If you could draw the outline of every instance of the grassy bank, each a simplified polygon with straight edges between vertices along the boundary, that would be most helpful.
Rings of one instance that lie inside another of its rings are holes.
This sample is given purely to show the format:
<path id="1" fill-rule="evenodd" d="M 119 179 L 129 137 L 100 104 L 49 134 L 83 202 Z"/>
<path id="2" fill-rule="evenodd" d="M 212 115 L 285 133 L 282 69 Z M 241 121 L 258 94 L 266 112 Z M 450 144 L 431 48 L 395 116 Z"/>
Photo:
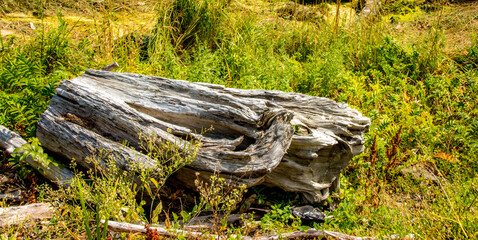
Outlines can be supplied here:
<path id="1" fill-rule="evenodd" d="M 477 94 L 478 90 L 478 19 L 476 3 L 401 1 L 385 2 L 382 11 L 375 17 L 357 17 L 354 2 L 337 5 L 324 2 L 303 5 L 273 1 L 224 0 L 204 1 L 181 0 L 152 2 L 129 1 L 127 5 L 111 1 L 68 2 L 60 0 L 23 5 L 11 2 L 1 9 L 0 89 L 0 123 L 30 138 L 35 136 L 35 123 L 46 108 L 55 88 L 62 79 L 78 76 L 87 68 L 99 68 L 114 61 L 120 63 L 119 71 L 161 76 L 192 81 L 215 83 L 237 88 L 275 89 L 331 98 L 348 104 L 372 119 L 372 127 L 366 136 L 366 151 L 354 158 L 342 176 L 342 192 L 321 206 L 332 217 L 316 228 L 363 236 L 414 235 L 420 239 L 455 238 L 478 238 L 477 176 L 478 124 Z M 277 204 L 282 208 L 296 201 Z"/>

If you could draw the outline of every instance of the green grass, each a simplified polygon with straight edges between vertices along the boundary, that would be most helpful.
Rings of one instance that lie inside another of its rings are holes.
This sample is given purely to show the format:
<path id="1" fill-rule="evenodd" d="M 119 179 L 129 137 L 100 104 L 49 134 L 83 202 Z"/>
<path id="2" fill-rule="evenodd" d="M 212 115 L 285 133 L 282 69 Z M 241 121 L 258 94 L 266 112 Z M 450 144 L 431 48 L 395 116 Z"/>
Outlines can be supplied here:
<path id="1" fill-rule="evenodd" d="M 63 79 L 78 76 L 85 68 L 97 68 L 117 60 L 121 66 L 119 71 L 156 75 L 172 78 L 221 84 L 235 88 L 275 89 L 325 97 L 347 103 L 372 119 L 371 131 L 365 135 L 367 150 L 352 160 L 342 177 L 342 195 L 334 197 L 326 205 L 339 201 L 334 211 L 328 213 L 334 216 L 319 228 L 366 236 L 406 235 L 411 233 L 422 239 L 451 238 L 478 238 L 477 211 L 478 184 L 476 158 L 478 151 L 478 112 L 477 108 L 478 76 L 478 36 L 470 36 L 471 45 L 460 46 L 461 54 L 452 54 L 443 51 L 448 37 L 445 24 L 439 20 L 448 18 L 437 2 L 432 9 L 419 2 L 394 1 L 381 16 L 356 22 L 340 21 L 338 31 L 334 21 L 311 19 L 281 18 L 274 8 L 275 1 L 203 1 L 171 0 L 158 3 L 155 9 L 155 19 L 149 19 L 153 25 L 140 28 L 121 23 L 133 12 L 118 10 L 107 0 L 102 8 L 89 7 L 84 18 L 90 18 L 88 12 L 98 12 L 91 26 L 60 18 L 58 27 L 46 23 L 28 38 L 2 36 L 0 58 L 0 95 L 2 99 L 0 123 L 28 137 L 35 136 L 35 125 L 41 113 L 45 110 L 57 84 Z M 417 21 L 432 27 L 422 30 L 420 37 L 411 42 L 402 40 L 408 32 L 396 33 L 390 15 L 401 24 Z M 404 169 L 421 166 L 438 177 L 439 181 L 432 181 L 406 173 Z M 393 10 L 401 3 L 406 5 L 422 7 L 423 11 L 413 11 L 413 18 L 407 13 Z M 335 7 L 323 8 L 315 8 L 330 15 Z M 420 15 L 434 16 L 423 20 Z"/>

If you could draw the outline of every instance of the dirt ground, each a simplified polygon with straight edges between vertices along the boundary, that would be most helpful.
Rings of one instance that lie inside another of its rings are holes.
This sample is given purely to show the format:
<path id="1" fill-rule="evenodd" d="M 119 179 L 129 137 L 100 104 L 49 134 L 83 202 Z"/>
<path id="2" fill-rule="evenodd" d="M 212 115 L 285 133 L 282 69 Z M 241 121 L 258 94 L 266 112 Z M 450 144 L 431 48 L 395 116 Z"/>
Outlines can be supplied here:
<path id="1" fill-rule="evenodd" d="M 11 157 L 2 151 L 0 151 L 0 207 L 15 205 L 23 205 L 36 202 L 40 194 L 39 187 L 41 184 L 46 183 L 46 180 L 30 168 L 26 168 L 12 162 Z"/>

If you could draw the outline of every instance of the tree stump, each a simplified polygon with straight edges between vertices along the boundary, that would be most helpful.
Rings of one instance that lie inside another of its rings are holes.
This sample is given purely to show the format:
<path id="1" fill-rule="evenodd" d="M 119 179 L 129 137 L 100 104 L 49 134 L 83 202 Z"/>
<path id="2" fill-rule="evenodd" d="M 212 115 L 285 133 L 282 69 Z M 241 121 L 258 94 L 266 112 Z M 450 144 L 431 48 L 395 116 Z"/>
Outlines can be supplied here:
<path id="1" fill-rule="evenodd" d="M 193 186 L 197 171 L 204 180 L 216 172 L 226 179 L 250 186 L 265 184 L 300 193 L 310 202 L 317 202 L 328 198 L 329 192 L 338 189 L 340 172 L 353 156 L 363 151 L 363 135 L 369 128 L 370 120 L 344 103 L 338 103 L 329 99 L 301 94 L 266 90 L 245 90 L 226 88 L 221 85 L 198 83 L 127 73 L 87 70 L 83 76 L 61 82 L 48 108 L 39 121 L 37 136 L 44 147 L 68 159 L 75 159 L 82 167 L 93 168 L 92 164 L 86 159 L 105 151 L 114 156 L 115 162 L 122 169 L 131 170 L 133 164 L 154 170 L 154 161 L 139 150 L 141 135 L 155 136 L 158 141 L 167 141 L 175 144 L 185 151 L 189 151 L 192 139 L 198 140 L 200 144 L 195 160 L 177 172 L 174 176 L 186 185 Z M 121 144 L 126 141 L 132 148 Z"/>

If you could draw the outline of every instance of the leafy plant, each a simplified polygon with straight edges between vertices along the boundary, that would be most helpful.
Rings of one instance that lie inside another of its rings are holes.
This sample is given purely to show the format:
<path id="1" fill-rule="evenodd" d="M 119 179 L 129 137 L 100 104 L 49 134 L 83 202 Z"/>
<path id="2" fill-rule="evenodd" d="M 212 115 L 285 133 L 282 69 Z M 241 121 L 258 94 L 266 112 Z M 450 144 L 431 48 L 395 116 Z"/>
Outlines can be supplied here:
<path id="1" fill-rule="evenodd" d="M 68 36 L 73 28 L 67 29 L 67 25 L 59 14 L 58 19 L 60 23 L 57 29 L 45 32 L 45 27 L 32 40 L 21 47 L 11 47 L 0 37 L 3 50 L 0 53 L 0 96 L 3 102 L 0 106 L 0 112 L 4 113 L 0 123 L 11 129 L 18 131 L 25 137 L 33 137 L 35 134 L 35 126 L 41 114 L 45 111 L 59 81 L 66 77 L 66 73 L 61 70 L 67 66 L 70 58 L 70 41 Z"/>
<path id="2" fill-rule="evenodd" d="M 283 203 L 278 203 L 280 204 L 275 204 L 271 205 L 271 210 L 262 217 L 260 224 L 262 230 L 267 231 L 276 231 L 279 233 L 290 230 L 295 230 L 301 228 L 301 222 L 300 218 L 293 216 L 291 212 L 291 206 Z"/>
<path id="3" fill-rule="evenodd" d="M 163 208 L 161 201 L 155 203 L 155 199 L 159 198 L 159 193 L 169 177 L 178 170 L 194 160 L 199 147 L 199 142 L 198 142 L 192 138 L 189 142 L 185 142 L 184 146 L 180 146 L 176 143 L 172 143 L 157 137 L 154 134 L 150 135 L 146 135 L 140 134 L 140 139 L 141 143 L 140 147 L 147 155 L 149 157 L 156 160 L 156 167 L 154 171 L 148 171 L 143 169 L 139 166 L 139 172 L 141 181 L 146 192 L 151 199 L 150 210 L 150 221 L 157 224 L 159 216 L 162 212 Z"/>
<path id="4" fill-rule="evenodd" d="M 89 171 L 88 175 L 90 179 L 84 179 L 84 173 L 78 172 L 67 190 L 63 188 L 55 191 L 51 190 L 48 194 L 52 200 L 68 203 L 60 207 L 61 211 L 66 215 L 60 217 L 63 221 L 67 221 L 71 227 L 64 225 L 63 227 L 67 229 L 70 235 L 74 237 L 82 232 L 86 232 L 87 239 L 107 239 L 107 224 L 108 220 L 124 221 L 131 222 L 145 219 L 142 205 L 136 202 L 137 184 L 131 181 L 135 173 L 121 171 L 114 163 L 114 160 L 110 158 L 102 159 L 105 163 L 107 167 L 98 165 L 100 159 L 93 158 L 90 160 L 96 164 L 96 168 Z M 101 224 L 101 220 L 106 221 Z"/>
<path id="5" fill-rule="evenodd" d="M 219 177 L 218 173 L 211 175 L 208 182 L 201 181 L 199 178 L 199 172 L 196 176 L 195 184 L 200 195 L 200 199 L 199 204 L 196 205 L 193 210 L 194 215 L 196 215 L 202 211 L 208 211 L 212 212 L 215 226 L 214 231 L 221 234 L 225 229 L 226 231 L 227 224 L 226 220 L 229 215 L 237 206 L 242 199 L 243 194 L 247 191 L 245 184 L 238 185 L 235 183 L 229 183 L 223 178 Z M 223 216 L 219 216 L 221 212 Z"/>
<path id="6" fill-rule="evenodd" d="M 41 146 L 41 144 L 37 138 L 32 138 L 31 137 L 29 145 L 28 143 L 20 147 L 15 149 L 15 153 L 13 156 L 13 161 L 17 163 L 24 163 L 26 159 L 26 158 L 30 156 L 36 162 L 40 163 L 43 167 L 47 168 L 51 164 L 56 164 L 52 157 L 51 157 L 47 154 L 46 154 Z M 20 164 L 21 167 L 24 164 Z M 36 170 L 40 170 L 42 169 L 38 169 Z"/>

